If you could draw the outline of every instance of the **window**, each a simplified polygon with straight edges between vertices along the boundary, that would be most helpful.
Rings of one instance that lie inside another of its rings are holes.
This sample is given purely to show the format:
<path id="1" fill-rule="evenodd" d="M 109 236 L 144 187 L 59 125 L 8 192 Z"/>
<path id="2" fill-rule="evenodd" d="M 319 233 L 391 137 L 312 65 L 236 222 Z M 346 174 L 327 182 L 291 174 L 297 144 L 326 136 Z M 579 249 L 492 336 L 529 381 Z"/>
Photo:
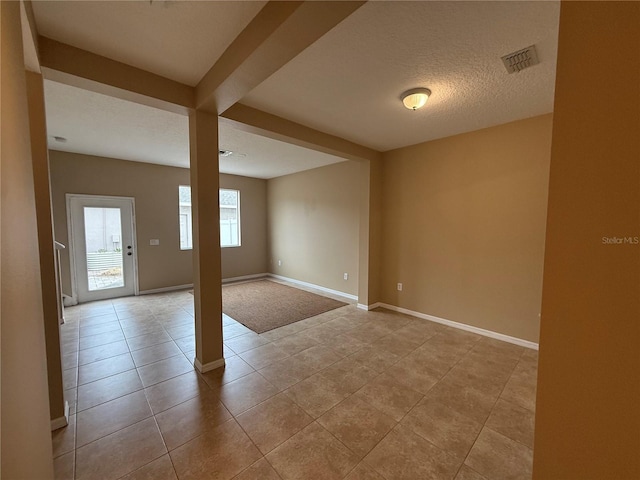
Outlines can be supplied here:
<path id="1" fill-rule="evenodd" d="M 238 190 L 220 189 L 219 193 L 220 215 L 220 239 L 221 247 L 235 247 L 241 245 L 240 224 L 240 193 Z M 179 218 L 180 246 L 181 250 L 193 249 L 192 236 L 191 186 L 179 186 Z"/>
<path id="2" fill-rule="evenodd" d="M 239 190 L 220 189 L 219 193 L 220 213 L 220 237 L 221 247 L 233 247 L 240 246 L 240 194 Z"/>

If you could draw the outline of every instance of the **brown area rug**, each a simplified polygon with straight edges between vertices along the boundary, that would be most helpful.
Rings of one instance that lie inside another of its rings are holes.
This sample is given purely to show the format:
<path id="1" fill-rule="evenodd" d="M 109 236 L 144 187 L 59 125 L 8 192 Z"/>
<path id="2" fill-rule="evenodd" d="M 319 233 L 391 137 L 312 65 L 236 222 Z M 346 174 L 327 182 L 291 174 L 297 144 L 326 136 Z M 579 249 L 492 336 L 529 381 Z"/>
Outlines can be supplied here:
<path id="1" fill-rule="evenodd" d="M 346 303 L 267 280 L 222 286 L 223 312 L 235 320 L 243 324 L 256 333 L 262 333 L 286 325 L 347 305 Z"/>

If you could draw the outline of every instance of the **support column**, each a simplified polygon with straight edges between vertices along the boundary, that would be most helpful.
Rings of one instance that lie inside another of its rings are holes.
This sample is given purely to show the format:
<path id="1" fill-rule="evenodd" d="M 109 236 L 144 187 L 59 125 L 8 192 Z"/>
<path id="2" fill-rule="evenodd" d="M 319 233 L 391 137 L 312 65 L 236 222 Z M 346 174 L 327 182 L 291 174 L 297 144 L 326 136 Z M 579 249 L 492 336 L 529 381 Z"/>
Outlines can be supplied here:
<path id="1" fill-rule="evenodd" d="M 358 308 L 368 309 L 380 301 L 379 294 L 379 281 L 381 246 L 380 247 L 381 229 L 381 175 L 382 161 L 378 159 L 361 161 L 360 206 L 359 253 L 358 302 Z"/>
<path id="2" fill-rule="evenodd" d="M 219 164 L 218 119 L 215 115 L 196 110 L 189 117 L 190 153 L 190 169 L 193 225 L 193 272 L 195 315 L 196 357 L 194 365 L 202 373 L 224 366 L 222 334 L 221 258 L 219 224 Z"/>
<path id="3" fill-rule="evenodd" d="M 61 299 L 59 291 L 55 255 L 49 171 L 43 78 L 39 73 L 26 72 L 33 170 L 40 264 L 41 283 L 47 357 L 47 368 L 49 392 L 49 405 L 52 430 L 66 426 L 68 422 L 68 405 L 64 400 L 59 328 L 59 303 Z"/>

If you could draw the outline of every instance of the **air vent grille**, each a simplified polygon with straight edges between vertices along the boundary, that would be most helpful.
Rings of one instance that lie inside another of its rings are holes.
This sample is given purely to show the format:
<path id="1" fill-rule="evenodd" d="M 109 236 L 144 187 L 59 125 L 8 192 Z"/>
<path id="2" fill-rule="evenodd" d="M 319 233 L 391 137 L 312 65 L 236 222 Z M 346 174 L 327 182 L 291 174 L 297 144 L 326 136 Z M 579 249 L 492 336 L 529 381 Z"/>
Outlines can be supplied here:
<path id="1" fill-rule="evenodd" d="M 509 73 L 517 73 L 524 69 L 535 65 L 539 63 L 535 45 L 533 45 L 501 57 L 505 67 Z"/>

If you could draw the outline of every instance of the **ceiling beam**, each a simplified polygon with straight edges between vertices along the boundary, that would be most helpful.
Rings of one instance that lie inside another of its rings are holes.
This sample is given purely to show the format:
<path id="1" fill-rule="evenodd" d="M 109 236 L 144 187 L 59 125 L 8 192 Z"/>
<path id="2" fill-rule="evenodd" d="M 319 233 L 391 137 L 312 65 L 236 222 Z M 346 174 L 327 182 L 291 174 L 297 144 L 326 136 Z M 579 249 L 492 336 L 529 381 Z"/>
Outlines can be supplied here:
<path id="1" fill-rule="evenodd" d="M 195 106 L 195 88 L 123 63 L 41 36 L 38 40 L 41 65 L 45 78 L 111 96 L 187 115 Z"/>
<path id="2" fill-rule="evenodd" d="M 294 122 L 242 104 L 237 103 L 221 114 L 221 120 L 228 122 L 236 128 L 240 130 L 274 139 L 351 160 L 377 160 L 382 158 L 382 153 L 372 149 L 336 136 L 328 134 Z"/>
<path id="3" fill-rule="evenodd" d="M 198 108 L 213 113 L 221 114 L 236 103 L 257 86 L 363 5 L 366 1 L 269 1 L 232 43 L 196 87 L 196 103 Z"/>

